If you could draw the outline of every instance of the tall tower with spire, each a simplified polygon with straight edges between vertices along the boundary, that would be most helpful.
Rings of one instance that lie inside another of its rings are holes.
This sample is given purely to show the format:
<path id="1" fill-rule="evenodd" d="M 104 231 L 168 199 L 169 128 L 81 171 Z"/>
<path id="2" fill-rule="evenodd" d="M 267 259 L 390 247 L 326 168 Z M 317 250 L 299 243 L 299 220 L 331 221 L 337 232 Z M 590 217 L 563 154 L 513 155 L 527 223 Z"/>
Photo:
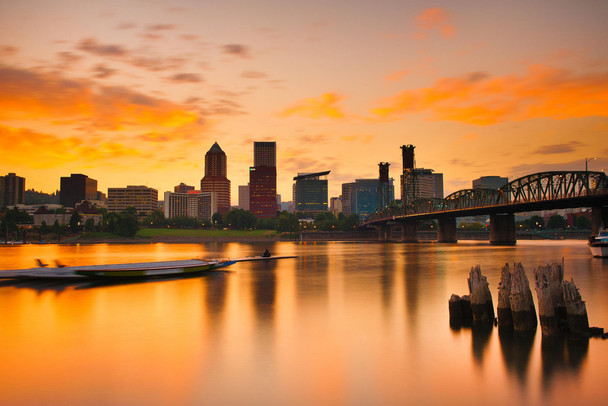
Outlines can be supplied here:
<path id="1" fill-rule="evenodd" d="M 227 177 L 227 159 L 226 155 L 216 141 L 205 155 L 205 169 L 204 176 L 201 181 L 201 192 L 216 192 L 217 206 L 218 213 L 222 214 L 230 210 L 230 181 Z"/>

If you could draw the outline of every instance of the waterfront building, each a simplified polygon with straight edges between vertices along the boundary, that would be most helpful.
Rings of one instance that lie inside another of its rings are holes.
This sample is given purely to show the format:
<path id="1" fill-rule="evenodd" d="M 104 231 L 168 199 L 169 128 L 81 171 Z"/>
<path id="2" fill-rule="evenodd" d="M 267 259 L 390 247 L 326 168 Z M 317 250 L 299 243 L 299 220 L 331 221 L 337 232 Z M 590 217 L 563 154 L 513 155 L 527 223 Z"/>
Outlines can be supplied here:
<path id="1" fill-rule="evenodd" d="M 342 212 L 344 216 L 348 216 L 352 214 L 351 207 L 351 200 L 352 190 L 355 184 L 353 181 L 349 183 L 342 183 L 342 192 L 341 196 L 342 204 Z"/>
<path id="2" fill-rule="evenodd" d="M 331 197 L 330 200 L 330 212 L 331 212 L 337 217 L 339 213 L 342 213 L 343 209 L 341 196 L 339 197 Z"/>
<path id="3" fill-rule="evenodd" d="M 217 206 L 217 194 L 213 192 L 190 191 L 186 193 L 173 193 L 168 191 L 164 193 L 164 215 L 167 219 L 179 216 L 185 216 L 195 218 L 198 220 L 211 220 L 212 215 L 218 211 Z"/>
<path id="4" fill-rule="evenodd" d="M 97 180 L 89 178 L 89 177 L 83 174 L 71 174 L 70 177 L 61 177 L 60 184 L 60 204 L 66 207 L 74 208 L 78 202 L 85 200 L 97 200 Z"/>
<path id="5" fill-rule="evenodd" d="M 249 211 L 250 209 L 250 205 L 249 201 L 250 197 L 249 184 L 247 185 L 239 185 L 238 188 L 238 208 Z"/>
<path id="6" fill-rule="evenodd" d="M 149 215 L 158 209 L 158 190 L 144 186 L 128 186 L 125 188 L 108 188 L 108 211 L 113 212 L 119 212 L 124 210 L 128 207 L 132 207 L 135 208 L 138 214 Z"/>
<path id="7" fill-rule="evenodd" d="M 322 172 L 300 174 L 292 179 L 295 181 L 295 189 L 294 199 L 296 212 L 308 214 L 312 216 L 319 213 L 328 211 L 328 181 L 326 177 L 331 171 Z"/>
<path id="8" fill-rule="evenodd" d="M 276 142 L 254 142 L 254 166 L 250 167 L 249 190 L 249 209 L 257 218 L 276 217 L 277 209 L 277 194 L 276 181 L 277 177 L 276 166 Z"/>
<path id="9" fill-rule="evenodd" d="M 205 155 L 205 163 L 204 176 L 201 181 L 201 192 L 206 193 L 215 193 L 217 201 L 217 212 L 222 214 L 229 211 L 231 206 L 230 189 L 230 181 L 227 177 L 227 157 L 216 141 Z"/>
<path id="10" fill-rule="evenodd" d="M 493 189 L 497 190 L 508 183 L 508 177 L 492 176 L 483 176 L 479 178 L 472 181 L 472 189 Z"/>
<path id="11" fill-rule="evenodd" d="M 379 200 L 380 183 L 379 179 L 358 179 L 349 187 L 350 191 L 350 214 L 357 214 L 362 218 L 363 218 L 377 211 L 380 198 Z M 391 177 L 386 184 L 388 200 L 393 202 L 394 198 L 394 189 L 393 180 Z M 344 211 L 344 204 L 343 206 L 343 213 Z"/>
<path id="12" fill-rule="evenodd" d="M 4 208 L 8 206 L 12 206 L 25 203 L 25 178 L 17 176 L 15 173 L 9 173 L 5 176 L 0 176 L 0 208 Z"/>

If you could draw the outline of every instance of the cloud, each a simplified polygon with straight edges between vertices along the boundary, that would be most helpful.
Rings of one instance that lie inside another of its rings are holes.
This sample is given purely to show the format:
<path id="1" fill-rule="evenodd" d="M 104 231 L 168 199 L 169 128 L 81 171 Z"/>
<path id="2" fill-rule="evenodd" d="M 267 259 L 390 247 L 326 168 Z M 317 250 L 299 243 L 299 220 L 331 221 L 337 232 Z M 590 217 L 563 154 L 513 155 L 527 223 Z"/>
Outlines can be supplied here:
<path id="1" fill-rule="evenodd" d="M 345 117 L 341 110 L 337 104 L 344 98 L 336 94 L 330 92 L 321 95 L 317 98 L 309 98 L 298 101 L 292 106 L 284 110 L 280 113 L 282 117 L 296 116 L 300 116 L 313 119 L 326 118 L 339 119 Z"/>
<path id="2" fill-rule="evenodd" d="M 19 50 L 19 48 L 9 45 L 2 45 L 4 46 L 0 46 L 0 57 L 9 57 L 13 56 L 17 54 Z"/>
<path id="3" fill-rule="evenodd" d="M 426 111 L 430 112 L 432 120 L 448 120 L 479 125 L 490 125 L 510 121 L 521 121 L 537 118 L 567 119 L 594 116 L 608 116 L 608 70 L 595 73 L 581 73 L 539 65 L 531 65 L 524 75 L 491 76 L 486 73 L 476 72 L 458 77 L 444 78 L 438 80 L 430 87 L 403 91 L 395 96 L 382 102 L 380 106 L 372 109 L 372 113 L 376 118 L 390 120 L 406 114 Z"/>
<path id="4" fill-rule="evenodd" d="M 102 56 L 121 57 L 127 55 L 127 50 L 123 47 L 119 45 L 111 44 L 103 44 L 99 43 L 96 39 L 92 38 L 85 38 L 78 43 L 77 48 L 82 51 L 88 52 L 95 55 Z"/>
<path id="5" fill-rule="evenodd" d="M 386 75 L 385 80 L 386 80 L 390 82 L 396 82 L 401 80 L 406 76 L 410 74 L 412 72 L 409 70 L 403 70 L 399 71 Z"/>
<path id="6" fill-rule="evenodd" d="M 424 39 L 428 38 L 431 32 L 436 31 L 444 38 L 451 38 L 455 36 L 456 30 L 452 23 L 450 14 L 444 8 L 431 8 L 425 10 L 414 19 L 418 30 L 413 37 L 417 39 Z"/>
<path id="7" fill-rule="evenodd" d="M 196 83 L 203 82 L 203 79 L 199 76 L 201 75 L 190 73 L 180 73 L 172 76 L 168 78 L 170 81 L 177 83 Z"/>
<path id="8" fill-rule="evenodd" d="M 373 135 L 369 134 L 363 134 L 359 135 L 346 135 L 340 136 L 341 141 L 352 142 L 370 143 L 375 137 Z"/>
<path id="9" fill-rule="evenodd" d="M 109 77 L 115 74 L 116 70 L 108 67 L 102 64 L 98 64 L 93 68 L 94 76 L 92 77 L 99 79 L 104 79 Z"/>
<path id="10" fill-rule="evenodd" d="M 573 141 L 567 144 L 557 144 L 544 146 L 537 149 L 533 154 L 546 154 L 546 155 L 567 153 L 575 151 L 579 147 L 585 145 L 577 141 Z"/>
<path id="11" fill-rule="evenodd" d="M 131 22 L 125 22 L 120 24 L 116 27 L 116 28 L 120 30 L 126 30 L 136 28 L 137 26 L 135 23 Z"/>
<path id="12" fill-rule="evenodd" d="M 122 87 L 95 86 L 90 81 L 67 79 L 56 73 L 48 74 L 0 66 L 0 120 L 22 119 L 29 120 L 62 120 L 81 123 L 85 122 L 93 128 L 109 130 L 119 130 L 126 127 L 143 126 L 174 128 L 193 123 L 199 122 L 199 116 L 185 107 L 163 99 L 153 97 Z"/>
<path id="13" fill-rule="evenodd" d="M 150 31 L 163 31 L 172 30 L 176 29 L 176 25 L 174 24 L 154 24 L 146 26 L 148 27 L 145 28 Z"/>
<path id="14" fill-rule="evenodd" d="M 224 54 L 226 54 L 246 59 L 247 58 L 249 58 L 249 49 L 247 46 L 239 44 L 229 44 L 221 46 L 221 49 Z"/>
<path id="15" fill-rule="evenodd" d="M 241 75 L 241 77 L 251 79 L 258 79 L 265 78 L 266 76 L 266 74 L 262 72 L 254 71 L 244 71 Z"/>
<path id="16" fill-rule="evenodd" d="M 127 61 L 130 65 L 150 71 L 155 72 L 169 70 L 179 68 L 183 66 L 185 59 L 177 57 L 166 58 L 158 57 L 142 57 L 138 56 L 134 57 Z"/>

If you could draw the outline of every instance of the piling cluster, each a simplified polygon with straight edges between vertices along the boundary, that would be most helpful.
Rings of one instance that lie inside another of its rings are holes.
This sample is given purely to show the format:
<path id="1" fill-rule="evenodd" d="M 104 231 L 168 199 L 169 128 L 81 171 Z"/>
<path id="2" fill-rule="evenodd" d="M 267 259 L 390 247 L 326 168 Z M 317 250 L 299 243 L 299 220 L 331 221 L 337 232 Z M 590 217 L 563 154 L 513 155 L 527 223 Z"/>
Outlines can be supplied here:
<path id="1" fill-rule="evenodd" d="M 532 333 L 536 331 L 539 319 L 543 336 L 569 335 L 586 337 L 597 336 L 608 339 L 608 334 L 604 334 L 603 328 L 589 327 L 586 305 L 573 281 L 564 281 L 564 272 L 562 264 L 555 263 L 533 269 L 534 285 L 537 296 L 538 308 L 538 320 L 528 279 L 521 263 L 514 263 L 512 271 L 507 263 L 502 269 L 498 290 L 497 319 L 495 315 L 492 298 L 487 279 L 482 273 L 479 265 L 472 267 L 467 280 L 470 295 L 459 296 L 453 293 L 449 300 L 450 326 L 457 329 L 463 326 L 482 327 L 498 325 L 499 329 L 512 330 L 519 333 Z"/>

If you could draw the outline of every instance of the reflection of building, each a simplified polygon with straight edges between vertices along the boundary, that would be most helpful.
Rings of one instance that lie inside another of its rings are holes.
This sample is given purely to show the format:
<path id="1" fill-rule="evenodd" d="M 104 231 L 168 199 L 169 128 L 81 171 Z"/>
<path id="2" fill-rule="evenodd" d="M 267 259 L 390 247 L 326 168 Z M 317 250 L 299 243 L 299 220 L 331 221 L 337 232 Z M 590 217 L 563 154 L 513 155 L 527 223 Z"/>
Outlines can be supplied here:
<path id="1" fill-rule="evenodd" d="M 108 188 L 108 211 L 113 212 L 119 212 L 124 210 L 128 207 L 132 207 L 136 209 L 137 214 L 141 214 L 148 215 L 157 210 L 158 206 L 158 190 L 144 186 L 128 186 L 125 188 Z"/>
<path id="2" fill-rule="evenodd" d="M 249 193 L 249 204 L 250 210 L 257 218 L 270 217 L 276 217 L 277 210 L 276 175 L 276 142 L 254 142 L 254 166 L 250 168 Z"/>
<path id="3" fill-rule="evenodd" d="M 472 181 L 472 185 L 473 189 L 493 189 L 497 190 L 508 183 L 508 178 L 504 177 L 496 176 L 483 176 L 479 178 Z"/>
<path id="4" fill-rule="evenodd" d="M 25 203 L 25 178 L 17 176 L 15 173 L 9 173 L 5 176 L 0 176 L 0 209 L 8 206 L 12 206 Z"/>
<path id="5" fill-rule="evenodd" d="M 60 204 L 64 206 L 73 208 L 79 202 L 86 200 L 97 200 L 97 181 L 88 177 L 88 176 L 81 174 L 71 174 L 70 177 L 61 177 L 60 186 Z"/>
<path id="6" fill-rule="evenodd" d="M 239 194 L 238 199 L 238 207 L 241 209 L 249 211 L 250 210 L 250 206 L 249 199 L 250 198 L 249 185 L 239 185 L 238 190 Z"/>
<path id="7" fill-rule="evenodd" d="M 314 214 L 328 211 L 328 182 L 326 178 L 330 171 L 316 173 L 300 174 L 293 178 L 295 182 L 294 190 L 295 212 Z"/>
<path id="8" fill-rule="evenodd" d="M 210 193 L 215 192 L 217 197 L 217 212 L 224 213 L 230 210 L 230 182 L 227 177 L 227 159 L 226 155 L 216 141 L 205 155 L 205 174 L 201 181 L 201 192 L 206 193 Z"/>
<path id="9" fill-rule="evenodd" d="M 215 192 L 208 192 L 190 191 L 187 193 L 173 193 L 168 191 L 164 193 L 164 212 L 165 218 L 171 218 L 181 216 L 185 216 L 195 218 L 199 220 L 211 220 L 212 215 L 217 212 L 217 201 Z"/>

